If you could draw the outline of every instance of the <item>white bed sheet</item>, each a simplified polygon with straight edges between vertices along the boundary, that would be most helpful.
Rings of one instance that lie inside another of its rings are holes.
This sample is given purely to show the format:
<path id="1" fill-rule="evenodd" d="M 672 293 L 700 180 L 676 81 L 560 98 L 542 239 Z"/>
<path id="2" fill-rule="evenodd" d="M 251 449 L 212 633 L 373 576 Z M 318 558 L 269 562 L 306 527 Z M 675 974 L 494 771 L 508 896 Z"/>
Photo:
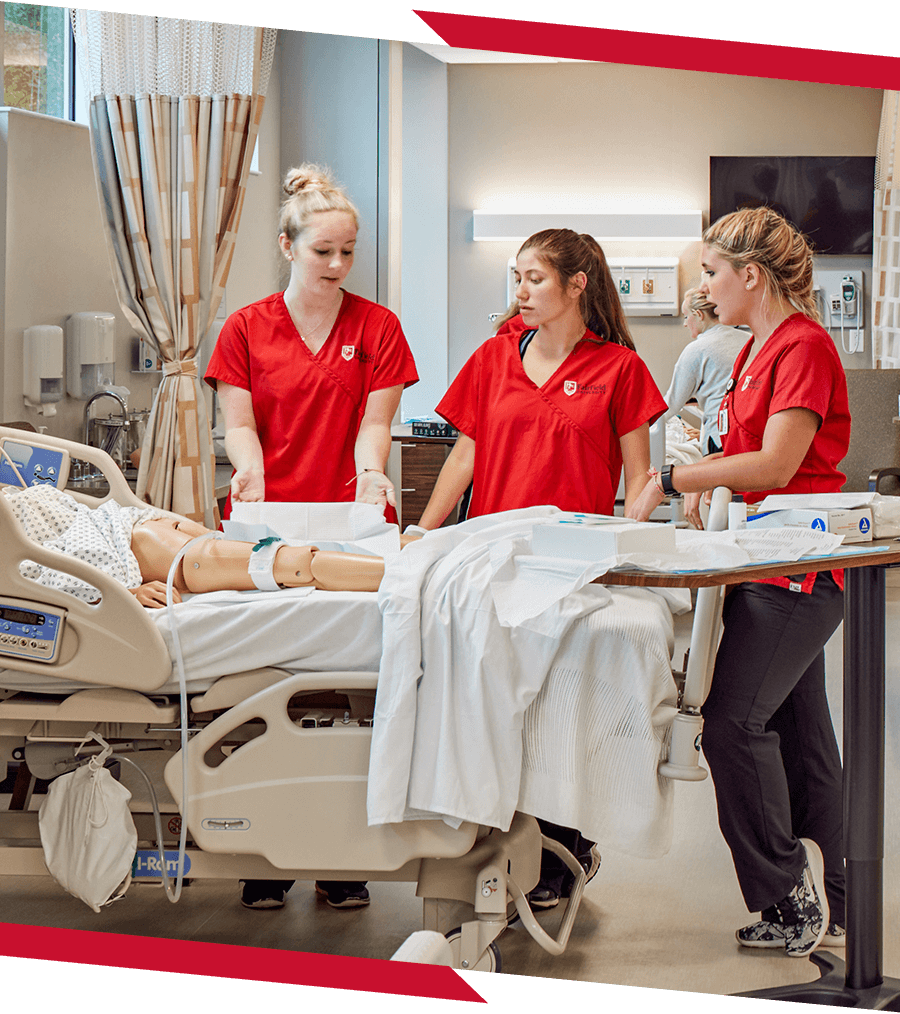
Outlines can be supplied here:
<path id="1" fill-rule="evenodd" d="M 522 775 L 517 808 L 563 825 L 578 828 L 604 848 L 649 858 L 665 854 L 671 842 L 673 783 L 655 776 L 674 711 L 670 664 L 674 626 L 665 598 L 647 589 L 610 588 L 606 605 L 576 619 L 559 643 L 546 682 L 524 716 Z M 334 592 L 295 589 L 278 592 L 217 592 L 189 597 L 176 607 L 190 692 L 204 692 L 219 676 L 272 665 L 292 672 L 337 671 L 378 672 L 381 652 L 382 620 L 376 593 Z M 0 669 L 0 687 L 26 692 L 64 694 L 90 686 L 45 675 Z M 171 651 L 171 619 L 163 609 L 148 612 L 158 625 Z M 177 693 L 175 677 L 156 693 Z"/>
<path id="2" fill-rule="evenodd" d="M 381 618 L 375 592 L 328 592 L 299 587 L 276 592 L 222 591 L 190 596 L 173 607 L 184 660 L 189 692 L 203 692 L 220 676 L 273 665 L 291 672 L 320 672 L 333 671 L 378 672 L 381 649 Z M 66 694 L 92 685 L 41 674 L 8 670 L 0 670 L 0 686 L 25 692 Z M 146 611 L 161 631 L 171 654 L 174 658 L 171 629 L 172 618 L 166 609 Z M 177 693 L 178 683 L 174 668 L 171 680 L 154 693 Z"/>

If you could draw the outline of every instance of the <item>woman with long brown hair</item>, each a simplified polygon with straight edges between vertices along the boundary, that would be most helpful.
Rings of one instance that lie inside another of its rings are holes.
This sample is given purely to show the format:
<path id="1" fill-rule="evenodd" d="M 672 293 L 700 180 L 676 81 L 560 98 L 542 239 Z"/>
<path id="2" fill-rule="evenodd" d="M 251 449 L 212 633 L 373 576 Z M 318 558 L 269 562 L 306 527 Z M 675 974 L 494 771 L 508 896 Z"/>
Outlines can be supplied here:
<path id="1" fill-rule="evenodd" d="M 619 297 L 602 249 L 592 237 L 566 229 L 551 229 L 534 234 L 521 246 L 516 259 L 516 298 L 497 333 L 480 347 L 464 366 L 436 410 L 460 432 L 418 525 L 426 530 L 440 526 L 471 482 L 473 488 L 467 517 L 548 504 L 565 510 L 612 514 L 623 467 L 626 505 L 630 506 L 643 486 L 650 460 L 649 426 L 665 409 L 665 403 L 632 341 Z M 573 877 L 560 859 L 547 850 L 542 856 L 541 879 L 528 898 L 534 908 L 551 908 L 570 893 Z M 576 830 L 540 820 L 543 833 L 566 846 L 588 871 L 597 871 L 592 843 Z"/>

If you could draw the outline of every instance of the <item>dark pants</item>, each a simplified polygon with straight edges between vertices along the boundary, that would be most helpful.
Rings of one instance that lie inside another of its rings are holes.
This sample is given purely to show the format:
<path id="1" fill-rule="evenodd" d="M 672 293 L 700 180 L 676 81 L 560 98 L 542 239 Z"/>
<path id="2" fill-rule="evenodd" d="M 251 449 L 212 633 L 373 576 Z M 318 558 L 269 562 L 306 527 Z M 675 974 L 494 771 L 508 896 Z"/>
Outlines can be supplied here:
<path id="1" fill-rule="evenodd" d="M 799 837 L 811 838 L 823 852 L 827 895 L 832 921 L 844 925 L 844 871 L 842 851 L 842 769 L 825 692 L 824 645 L 842 620 L 844 596 L 829 573 L 819 574 L 810 595 L 763 583 L 742 583 L 728 596 L 723 613 L 725 629 L 717 656 L 710 694 L 702 709 L 704 720 L 702 743 L 715 786 L 720 828 L 730 848 L 743 896 L 750 911 L 761 911 L 782 900 L 792 890 L 802 872 L 805 855 Z"/>
<path id="2" fill-rule="evenodd" d="M 588 872 L 592 861 L 591 848 L 595 843 L 583 837 L 579 831 L 552 823 L 538 818 L 538 823 L 543 835 L 556 841 L 568 849 Z M 575 878 L 563 861 L 553 853 L 542 849 L 540 883 L 554 890 L 560 897 L 569 897 Z"/>

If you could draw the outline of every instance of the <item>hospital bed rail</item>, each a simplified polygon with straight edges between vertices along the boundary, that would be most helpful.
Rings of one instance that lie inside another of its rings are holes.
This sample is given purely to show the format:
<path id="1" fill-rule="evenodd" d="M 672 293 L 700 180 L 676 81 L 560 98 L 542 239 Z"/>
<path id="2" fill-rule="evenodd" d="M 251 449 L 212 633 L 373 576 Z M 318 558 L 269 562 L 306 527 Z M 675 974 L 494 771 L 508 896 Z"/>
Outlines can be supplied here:
<path id="1" fill-rule="evenodd" d="M 722 586 L 698 588 L 683 687 L 679 696 L 679 709 L 673 720 L 668 756 L 659 766 L 659 773 L 665 777 L 679 780 L 698 781 L 705 779 L 708 772 L 699 762 L 702 727 L 702 707 L 710 688 L 716 652 L 721 631 L 721 619 L 725 590 Z M 712 494 L 706 529 L 710 531 L 721 531 L 728 528 L 728 506 L 731 501 L 732 491 L 725 487 L 717 487 Z"/>

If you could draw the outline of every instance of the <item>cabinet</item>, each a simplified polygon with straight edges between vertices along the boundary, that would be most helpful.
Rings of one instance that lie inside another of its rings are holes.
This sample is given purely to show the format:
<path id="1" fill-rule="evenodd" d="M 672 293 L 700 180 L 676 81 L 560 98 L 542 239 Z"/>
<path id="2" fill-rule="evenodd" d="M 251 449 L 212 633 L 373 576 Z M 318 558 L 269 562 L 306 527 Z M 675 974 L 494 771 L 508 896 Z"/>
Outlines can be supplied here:
<path id="1" fill-rule="evenodd" d="M 400 511 L 401 531 L 408 525 L 417 523 L 428 502 L 441 468 L 454 443 L 454 439 L 414 437 L 404 435 L 393 437 L 394 444 L 400 448 Z M 456 524 L 458 508 L 454 509 L 443 524 Z"/>

